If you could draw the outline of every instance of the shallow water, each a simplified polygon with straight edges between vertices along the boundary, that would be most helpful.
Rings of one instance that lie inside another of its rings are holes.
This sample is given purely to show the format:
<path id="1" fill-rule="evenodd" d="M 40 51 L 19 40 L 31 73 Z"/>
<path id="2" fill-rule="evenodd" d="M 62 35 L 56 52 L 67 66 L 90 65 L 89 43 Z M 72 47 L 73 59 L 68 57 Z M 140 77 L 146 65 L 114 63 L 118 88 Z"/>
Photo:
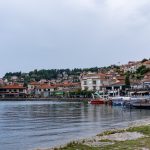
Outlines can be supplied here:
<path id="1" fill-rule="evenodd" d="M 45 101 L 36 101 L 28 102 L 22 101 L 20 102 L 16 101 L 11 102 L 0 102 L 0 150 L 28 150 L 38 148 L 44 148 L 51 147 L 57 145 L 63 144 L 71 140 L 88 137 L 96 134 L 104 130 L 116 127 L 127 127 L 128 123 L 135 120 L 144 119 L 148 118 L 150 115 L 150 110 L 137 110 L 123 109 L 120 107 L 114 107 L 102 105 L 96 106 L 88 104 L 80 103 L 59 102 Z"/>

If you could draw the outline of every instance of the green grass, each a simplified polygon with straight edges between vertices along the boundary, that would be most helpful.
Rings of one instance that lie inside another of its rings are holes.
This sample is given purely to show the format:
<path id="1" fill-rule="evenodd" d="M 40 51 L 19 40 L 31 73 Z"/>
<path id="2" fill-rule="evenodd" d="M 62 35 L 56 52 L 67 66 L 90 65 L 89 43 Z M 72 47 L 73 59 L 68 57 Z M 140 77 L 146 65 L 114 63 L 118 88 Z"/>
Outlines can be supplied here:
<path id="1" fill-rule="evenodd" d="M 104 147 L 99 148 L 99 150 L 125 150 L 125 149 L 129 150 L 140 149 L 144 147 L 145 148 L 150 148 L 150 138 L 148 137 L 144 138 L 141 138 L 137 140 L 133 140 L 121 142 L 114 142 L 116 143 L 112 145 L 108 145 Z"/>
<path id="2" fill-rule="evenodd" d="M 58 149 L 59 150 L 131 150 L 138 149 L 136 150 L 143 148 L 143 147 L 145 148 L 149 148 L 150 150 L 150 138 L 141 138 L 137 140 L 126 141 L 122 142 L 114 142 L 116 143 L 112 145 L 108 145 L 103 147 L 93 147 L 87 146 L 83 144 L 75 143 L 76 144 L 67 145 L 66 147 Z"/>
<path id="3" fill-rule="evenodd" d="M 103 136 L 112 134 L 125 132 L 127 130 L 108 130 L 110 131 L 106 131 L 102 133 L 97 135 L 98 136 Z"/>
<path id="4" fill-rule="evenodd" d="M 101 139 L 103 140 L 99 140 L 99 142 L 113 142 L 111 140 L 107 139 Z"/>
<path id="5" fill-rule="evenodd" d="M 62 148 L 57 149 L 59 150 L 99 150 L 99 148 L 91 147 L 83 144 L 75 143 L 73 144 L 71 143 L 66 146 Z"/>
<path id="6" fill-rule="evenodd" d="M 138 132 L 143 134 L 146 135 L 150 136 L 150 126 L 146 125 L 148 126 L 145 126 L 133 127 L 126 130 L 126 131 L 131 132 Z"/>
<path id="7" fill-rule="evenodd" d="M 131 132 L 138 132 L 143 134 L 146 135 L 145 137 L 137 139 L 138 140 L 129 140 L 120 142 L 116 141 L 113 141 L 114 143 L 113 145 L 109 145 L 100 147 L 91 147 L 84 144 L 84 142 L 82 143 L 72 142 L 70 143 L 66 146 L 62 148 L 56 149 L 57 150 L 136 150 L 134 149 L 139 150 L 143 148 L 147 148 L 150 149 L 150 126 L 146 125 L 148 126 L 142 126 L 129 128 L 125 130 L 119 130 L 107 131 L 99 135 L 100 136 L 112 134 L 124 132 L 126 131 Z M 101 140 L 98 142 L 113 142 L 111 141 L 106 139 L 107 140 Z"/>

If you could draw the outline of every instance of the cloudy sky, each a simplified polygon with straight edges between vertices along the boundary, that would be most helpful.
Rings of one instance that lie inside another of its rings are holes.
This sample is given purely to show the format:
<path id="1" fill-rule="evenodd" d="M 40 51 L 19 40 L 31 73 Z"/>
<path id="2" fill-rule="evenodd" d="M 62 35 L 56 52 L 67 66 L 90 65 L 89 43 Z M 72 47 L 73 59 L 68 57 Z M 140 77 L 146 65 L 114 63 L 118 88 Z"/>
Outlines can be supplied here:
<path id="1" fill-rule="evenodd" d="M 6 72 L 11 71 L 20 71 L 27 72 L 34 69 L 39 69 L 43 68 L 47 69 L 56 68 L 66 68 L 103 66 L 113 64 L 117 64 L 118 62 L 125 63 L 131 60 L 137 60 L 150 57 L 150 0 L 1 0 L 0 3 L 0 62 L 1 65 L 0 70 L 0 75 L 2 75 Z"/>

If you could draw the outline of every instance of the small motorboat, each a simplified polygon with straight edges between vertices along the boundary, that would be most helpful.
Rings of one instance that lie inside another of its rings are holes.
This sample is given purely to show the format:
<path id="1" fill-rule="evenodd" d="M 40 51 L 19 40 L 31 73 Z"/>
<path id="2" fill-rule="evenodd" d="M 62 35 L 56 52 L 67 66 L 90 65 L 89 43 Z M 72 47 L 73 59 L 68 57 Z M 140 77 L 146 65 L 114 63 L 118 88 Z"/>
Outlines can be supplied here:
<path id="1" fill-rule="evenodd" d="M 113 106 L 123 106 L 124 102 L 122 99 L 117 99 L 119 100 L 113 100 L 112 103 Z"/>
<path id="2" fill-rule="evenodd" d="M 139 109 L 150 109 L 150 100 L 144 99 L 142 100 L 141 100 L 132 104 L 132 107 Z"/>
<path id="3" fill-rule="evenodd" d="M 130 100 L 132 98 L 128 97 L 121 97 L 117 96 L 119 97 L 114 97 L 110 100 L 112 100 L 112 106 L 124 106 L 125 102 Z"/>
<path id="4" fill-rule="evenodd" d="M 89 101 L 89 104 L 105 104 L 106 100 L 106 96 L 102 95 L 104 96 L 98 95 L 100 94 L 96 92 L 93 94 L 92 95 L 93 98 Z"/>
<path id="5" fill-rule="evenodd" d="M 105 104 L 105 100 L 101 98 L 96 98 L 98 99 L 93 99 L 89 101 L 89 104 Z"/>
<path id="6" fill-rule="evenodd" d="M 150 109 L 150 102 L 149 104 L 147 103 L 142 103 L 144 104 L 140 103 L 135 103 L 131 105 L 134 106 L 132 107 L 139 109 Z"/>

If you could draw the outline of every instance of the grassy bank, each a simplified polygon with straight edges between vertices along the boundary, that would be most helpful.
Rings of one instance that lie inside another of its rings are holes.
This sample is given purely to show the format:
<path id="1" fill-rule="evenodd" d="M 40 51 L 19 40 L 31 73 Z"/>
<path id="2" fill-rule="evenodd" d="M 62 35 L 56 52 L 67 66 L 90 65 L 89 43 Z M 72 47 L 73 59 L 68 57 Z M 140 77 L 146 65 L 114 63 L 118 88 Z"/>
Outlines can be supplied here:
<path id="1" fill-rule="evenodd" d="M 48 149 L 46 150 L 127 150 L 149 150 L 150 148 L 150 125 L 141 125 L 143 126 L 131 127 L 126 129 L 118 130 L 113 130 L 107 131 L 94 137 L 90 139 L 81 140 L 81 141 L 72 142 L 63 147 L 58 148 Z M 118 138 L 119 136 L 120 138 L 120 139 Z"/>

